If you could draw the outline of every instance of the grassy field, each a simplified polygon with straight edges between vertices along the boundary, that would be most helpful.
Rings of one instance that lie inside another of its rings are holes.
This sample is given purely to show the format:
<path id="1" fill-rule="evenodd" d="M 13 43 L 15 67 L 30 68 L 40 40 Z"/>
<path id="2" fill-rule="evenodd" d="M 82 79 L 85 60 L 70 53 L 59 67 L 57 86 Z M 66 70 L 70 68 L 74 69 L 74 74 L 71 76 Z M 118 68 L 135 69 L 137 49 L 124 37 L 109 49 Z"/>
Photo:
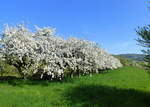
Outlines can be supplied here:
<path id="1" fill-rule="evenodd" d="M 125 107 L 150 107 L 150 74 L 149 74 L 145 71 L 141 69 L 132 67 L 126 67 L 116 70 L 112 70 L 107 73 L 103 74 L 96 74 L 91 77 L 89 76 L 80 77 L 80 78 L 66 79 L 62 82 L 58 81 L 56 82 L 42 81 L 17 80 L 15 79 L 5 80 L 1 80 L 0 83 L 0 107 L 71 107 Z"/>

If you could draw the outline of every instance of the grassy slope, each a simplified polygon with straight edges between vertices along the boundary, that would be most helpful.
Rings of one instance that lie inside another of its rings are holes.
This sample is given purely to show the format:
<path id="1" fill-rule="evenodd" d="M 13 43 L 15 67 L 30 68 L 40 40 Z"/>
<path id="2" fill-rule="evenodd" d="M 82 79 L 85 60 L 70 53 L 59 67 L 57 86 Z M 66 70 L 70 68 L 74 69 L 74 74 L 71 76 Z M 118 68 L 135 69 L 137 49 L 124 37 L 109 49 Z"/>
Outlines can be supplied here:
<path id="1" fill-rule="evenodd" d="M 0 84 L 0 106 L 3 107 L 39 107 L 64 106 L 83 106 L 88 107 L 92 106 L 103 107 L 150 107 L 150 74 L 147 73 L 143 70 L 138 68 L 130 67 L 125 67 L 117 70 L 113 70 L 108 73 L 104 74 L 99 74 L 91 76 L 93 77 L 86 76 L 78 78 L 75 78 L 72 80 L 61 82 L 36 81 L 20 81 L 16 80 L 10 81 L 1 81 Z"/>

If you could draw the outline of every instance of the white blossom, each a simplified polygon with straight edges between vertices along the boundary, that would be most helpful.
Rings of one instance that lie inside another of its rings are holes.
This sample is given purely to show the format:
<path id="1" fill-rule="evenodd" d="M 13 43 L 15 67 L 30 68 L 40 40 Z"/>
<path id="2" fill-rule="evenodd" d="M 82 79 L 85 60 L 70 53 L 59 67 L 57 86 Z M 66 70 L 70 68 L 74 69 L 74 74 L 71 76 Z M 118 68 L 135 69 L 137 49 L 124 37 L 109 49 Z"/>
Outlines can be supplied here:
<path id="1" fill-rule="evenodd" d="M 75 38 L 70 38 L 66 40 L 62 38 L 55 35 L 55 30 L 51 28 L 47 27 L 41 28 L 37 28 L 37 32 L 31 32 L 24 26 L 21 25 L 13 27 L 7 26 L 6 27 L 2 33 L 4 36 L 1 41 L 1 43 L 2 47 L 1 52 L 3 56 L 11 56 L 11 60 L 12 62 L 17 59 L 20 63 L 24 64 L 23 69 L 24 67 L 23 73 L 28 75 L 32 71 L 33 75 L 38 73 L 41 75 L 40 78 L 43 78 L 44 75 L 48 75 L 52 78 L 57 78 L 62 79 L 65 73 L 65 70 L 68 68 L 72 69 L 75 73 L 79 70 L 84 74 L 88 74 L 92 72 L 96 72 L 97 74 L 100 70 L 111 69 L 115 69 L 122 66 L 119 60 L 110 55 L 102 49 L 92 42 Z"/>

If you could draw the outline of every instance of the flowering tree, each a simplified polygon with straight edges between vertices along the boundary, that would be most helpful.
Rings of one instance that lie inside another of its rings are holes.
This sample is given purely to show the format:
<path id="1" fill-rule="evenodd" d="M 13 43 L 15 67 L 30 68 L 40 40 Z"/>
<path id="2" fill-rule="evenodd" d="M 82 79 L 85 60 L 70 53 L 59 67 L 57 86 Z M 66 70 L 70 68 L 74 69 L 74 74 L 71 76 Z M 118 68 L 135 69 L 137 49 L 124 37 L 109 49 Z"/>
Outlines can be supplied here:
<path id="1" fill-rule="evenodd" d="M 4 70 L 4 68 L 5 64 L 0 60 L 0 76 L 3 76 Z"/>
<path id="2" fill-rule="evenodd" d="M 95 73 L 93 72 L 99 73 L 100 70 L 110 69 L 114 69 L 122 66 L 119 60 L 108 54 L 102 49 L 98 47 L 95 43 L 88 41 L 75 38 L 70 38 L 66 40 L 55 35 L 55 29 L 54 29 L 47 27 L 41 28 L 37 28 L 36 32 L 30 32 L 26 27 L 22 25 L 17 25 L 19 26 L 12 27 L 6 26 L 6 27 L 2 33 L 3 37 L 1 41 L 1 53 L 5 58 L 9 64 L 14 65 L 18 70 L 22 77 L 32 76 L 32 75 L 36 74 L 40 75 L 41 78 L 46 75 L 51 79 L 55 78 L 62 79 L 65 73 L 69 71 L 70 77 L 74 74 L 80 75 L 81 74 L 86 74 Z"/>

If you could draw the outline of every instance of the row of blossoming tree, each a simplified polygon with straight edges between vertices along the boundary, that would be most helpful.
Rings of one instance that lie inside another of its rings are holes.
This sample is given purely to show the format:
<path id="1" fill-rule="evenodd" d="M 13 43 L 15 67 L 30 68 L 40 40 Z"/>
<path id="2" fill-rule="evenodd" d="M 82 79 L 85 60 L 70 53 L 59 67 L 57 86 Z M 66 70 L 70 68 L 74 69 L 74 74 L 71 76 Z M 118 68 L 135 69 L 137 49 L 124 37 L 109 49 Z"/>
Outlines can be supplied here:
<path id="1" fill-rule="evenodd" d="M 24 78 L 31 77 L 36 75 L 37 78 L 42 78 L 47 77 L 50 79 L 61 79 L 66 75 L 70 76 L 71 77 L 74 75 L 83 75 L 102 72 L 101 71 L 101 70 L 110 69 L 115 69 L 122 66 L 119 60 L 115 58 L 107 53 L 96 44 L 96 43 L 85 40 L 78 39 L 73 37 L 66 39 L 57 36 L 54 29 L 49 27 L 40 28 L 36 27 L 36 31 L 34 32 L 30 31 L 28 28 L 23 25 L 18 25 L 16 26 L 6 26 L 1 35 L 1 37 L 2 35 L 0 52 L 3 59 L 9 64 L 14 66 L 22 77 Z"/>

